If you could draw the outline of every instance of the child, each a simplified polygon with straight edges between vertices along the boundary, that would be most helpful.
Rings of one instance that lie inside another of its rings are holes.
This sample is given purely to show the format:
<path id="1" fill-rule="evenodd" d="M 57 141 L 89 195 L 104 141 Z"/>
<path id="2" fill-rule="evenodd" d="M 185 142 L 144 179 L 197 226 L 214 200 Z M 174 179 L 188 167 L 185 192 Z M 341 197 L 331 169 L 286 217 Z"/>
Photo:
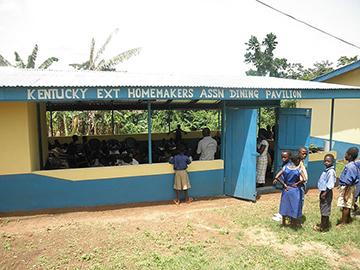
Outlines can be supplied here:
<path id="1" fill-rule="evenodd" d="M 336 175 L 333 163 L 335 159 L 332 154 L 327 154 L 324 158 L 324 163 L 325 169 L 321 175 L 318 181 L 318 188 L 320 192 L 319 197 L 320 201 L 321 223 L 314 226 L 313 229 L 316 231 L 328 231 L 330 223 L 329 222 L 329 218 L 331 211 L 331 206 L 333 195 L 332 189 L 334 188 L 336 181 Z"/>
<path id="2" fill-rule="evenodd" d="M 188 166 L 191 162 L 190 158 L 184 154 L 185 150 L 185 148 L 183 145 L 179 145 L 178 150 L 178 154 L 177 154 L 173 157 L 171 157 L 169 163 L 174 165 L 175 175 L 174 183 L 174 187 L 176 194 L 176 198 L 173 202 L 178 205 L 180 204 L 179 194 L 181 190 L 183 190 L 185 194 L 185 200 L 188 204 L 189 203 L 193 200 L 192 198 L 188 196 L 188 191 L 191 187 L 188 175 L 186 170 Z"/>
<path id="3" fill-rule="evenodd" d="M 354 199 L 354 215 L 357 215 L 358 213 L 359 207 L 358 202 L 360 195 L 360 177 L 359 175 L 359 180 L 357 186 L 356 184 L 356 189 Z M 357 166 L 359 173 L 360 175 L 360 160 L 359 160 L 355 162 L 356 167 Z"/>
<path id="4" fill-rule="evenodd" d="M 282 168 L 284 168 L 284 166 L 289 165 L 292 153 L 288 150 L 284 150 L 283 152 L 282 150 L 281 156 L 282 164 Z M 275 213 L 272 219 L 276 221 L 281 221 L 282 219 L 282 217 L 280 213 Z M 274 186 L 275 184 L 277 189 L 278 188 L 276 184 L 279 182 L 276 180 L 274 180 L 273 183 Z M 283 176 L 281 176 L 281 177 L 283 181 Z"/>
<path id="5" fill-rule="evenodd" d="M 342 216 L 340 221 L 338 225 L 344 225 L 350 222 L 350 211 L 354 204 L 354 198 L 355 188 L 359 181 L 359 170 L 354 161 L 355 161 L 358 155 L 358 148 L 354 147 L 350 147 L 347 151 L 345 155 L 345 159 L 349 162 L 345 167 L 340 176 L 339 181 L 339 190 L 338 207 L 342 207 Z"/>
<path id="6" fill-rule="evenodd" d="M 275 178 L 274 183 L 279 182 L 283 185 L 283 189 L 282 193 L 279 213 L 283 216 L 282 225 L 286 225 L 286 217 L 290 217 L 291 225 L 301 225 L 299 220 L 302 216 L 302 193 L 300 187 L 304 181 L 299 178 L 304 179 L 304 174 L 299 167 L 300 162 L 300 158 L 298 155 L 291 158 L 291 162 L 283 167 L 277 174 Z"/>

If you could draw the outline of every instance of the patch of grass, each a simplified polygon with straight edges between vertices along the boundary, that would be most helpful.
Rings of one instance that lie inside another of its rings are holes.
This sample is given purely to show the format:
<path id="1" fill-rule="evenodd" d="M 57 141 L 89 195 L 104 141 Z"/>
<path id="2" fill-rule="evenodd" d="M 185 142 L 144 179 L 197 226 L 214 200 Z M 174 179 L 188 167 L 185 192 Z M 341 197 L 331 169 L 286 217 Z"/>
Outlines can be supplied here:
<path id="1" fill-rule="evenodd" d="M 44 255 L 40 255 L 37 259 L 38 264 L 42 266 L 45 266 L 49 264 L 49 259 Z"/>
<path id="2" fill-rule="evenodd" d="M 84 261 L 89 261 L 94 258 L 94 254 L 92 253 L 85 253 L 81 255 L 81 259 Z"/>
<path id="3" fill-rule="evenodd" d="M 6 241 L 3 243 L 3 249 L 6 251 L 11 251 L 12 247 L 10 242 Z"/>
<path id="4" fill-rule="evenodd" d="M 45 269 L 91 269 L 95 270 L 110 269 L 162 269 L 166 270 L 179 269 L 204 269 L 208 270 L 229 269 L 272 269 L 287 270 L 314 269 L 318 270 L 339 268 L 339 265 L 333 265 L 354 257 L 357 253 L 352 248 L 360 248 L 360 219 L 341 229 L 335 228 L 336 219 L 340 216 L 334 197 L 331 219 L 333 226 L 328 233 L 316 233 L 311 229 L 320 219 L 318 196 L 314 192 L 305 199 L 304 213 L 307 219 L 300 230 L 294 230 L 288 227 L 282 228 L 279 222 L 275 222 L 271 218 L 278 210 L 280 195 L 272 196 L 269 201 L 265 196 L 256 203 L 234 202 L 228 206 L 201 210 L 192 213 L 191 218 L 180 216 L 173 222 L 173 216 L 168 217 L 164 216 L 158 220 L 129 223 L 130 229 L 126 223 L 121 225 L 122 230 L 114 229 L 121 226 L 115 222 L 102 224 L 97 224 L 85 231 L 80 229 L 74 232 L 72 228 L 60 230 L 68 240 L 62 245 L 58 242 L 55 256 L 51 249 L 53 246 L 44 235 L 50 235 L 40 231 L 29 240 L 19 241 L 20 235 L 16 237 L 4 235 L 2 245 L 6 242 L 11 243 L 11 252 L 7 252 L 4 248 L 0 250 L 0 257 L 4 255 L 10 257 L 14 253 L 17 257 L 17 261 L 21 260 L 20 249 L 28 258 L 30 254 L 40 254 L 28 264 Z M 341 270 L 352 270 L 357 269 L 349 262 Z M 340 261 L 327 259 L 336 254 Z M 297 255 L 298 248 L 305 253 Z M 343 248 L 350 245 L 351 249 Z M 327 252 L 319 249 L 326 248 Z"/>
<path id="5" fill-rule="evenodd" d="M 332 268 L 327 264 L 327 263 L 324 258 L 318 255 L 313 255 L 309 256 L 301 256 L 296 260 L 292 261 L 290 260 L 288 266 L 287 264 L 288 269 L 297 270 L 301 270 L 305 269 L 310 270 L 327 270 Z"/>
<path id="6" fill-rule="evenodd" d="M 344 266 L 346 265 L 342 266 L 338 269 L 343 270 L 355 270 L 358 268 L 349 267 L 351 266 Z"/>
<path id="7" fill-rule="evenodd" d="M 278 238 L 281 243 L 290 242 L 290 243 L 300 245 L 304 242 L 319 242 L 332 247 L 340 251 L 343 246 L 347 244 L 360 248 L 360 230 L 358 229 L 360 225 L 360 220 L 356 219 L 352 223 L 341 228 L 336 227 L 337 220 L 341 215 L 340 211 L 336 205 L 336 199 L 334 199 L 332 207 L 331 220 L 332 227 L 327 233 L 320 233 L 316 232 L 312 229 L 314 225 L 320 222 L 320 217 L 318 201 L 314 199 L 309 199 L 305 201 L 304 214 L 306 216 L 306 220 L 303 224 L 302 228 L 298 230 L 291 229 L 290 227 L 283 228 L 277 223 L 270 220 L 265 220 L 263 224 L 269 229 L 276 233 Z"/>
<path id="8" fill-rule="evenodd" d="M 183 246 L 181 246 L 170 255 L 165 255 L 159 252 L 152 252 L 136 258 L 136 262 L 135 265 L 140 269 L 162 269 L 166 270 L 175 269 L 209 269 L 210 262 L 205 254 L 204 246 L 196 244 L 190 244 Z"/>

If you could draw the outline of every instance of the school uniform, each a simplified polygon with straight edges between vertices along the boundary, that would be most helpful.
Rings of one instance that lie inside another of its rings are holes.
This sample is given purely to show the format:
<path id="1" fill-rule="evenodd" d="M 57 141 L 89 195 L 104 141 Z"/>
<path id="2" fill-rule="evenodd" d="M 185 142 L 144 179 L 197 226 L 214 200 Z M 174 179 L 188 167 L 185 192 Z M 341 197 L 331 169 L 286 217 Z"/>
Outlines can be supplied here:
<path id="1" fill-rule="evenodd" d="M 186 170 L 191 161 L 189 157 L 183 154 L 178 154 L 176 155 L 170 159 L 169 163 L 174 165 L 175 175 L 173 188 L 176 190 L 186 190 L 191 188 L 191 186 L 188 175 Z"/>
<path id="2" fill-rule="evenodd" d="M 340 176 L 339 181 L 339 196 L 337 206 L 343 208 L 352 208 L 354 204 L 354 198 L 356 186 L 358 184 L 360 175 L 359 169 L 355 163 L 354 161 L 350 161 L 345 167 Z"/>
<path id="3" fill-rule="evenodd" d="M 300 179 L 304 181 L 304 183 L 300 185 L 300 187 L 302 194 L 302 205 L 304 205 L 305 194 L 306 188 L 306 184 L 308 179 L 308 175 L 307 170 L 306 168 L 303 160 L 301 160 L 299 166 L 299 167 L 303 173 L 304 174 L 304 178 L 301 176 L 300 175 Z"/>
<path id="4" fill-rule="evenodd" d="M 319 199 L 320 197 L 320 208 L 321 216 L 330 216 L 331 210 L 331 205 L 333 197 L 333 189 L 335 185 L 336 181 L 336 173 L 333 165 L 330 167 L 325 169 L 322 173 L 318 181 L 318 188 L 320 192 Z M 325 199 L 321 196 L 326 192 Z"/>
<path id="5" fill-rule="evenodd" d="M 283 189 L 282 193 L 279 212 L 282 216 L 286 216 L 298 219 L 302 217 L 302 193 L 300 187 L 293 187 L 291 186 L 299 181 L 301 175 L 301 171 L 298 167 L 292 168 L 289 166 L 284 166 L 283 171 L 283 175 L 282 173 L 284 183 L 288 186 L 288 190 Z"/>
<path id="6" fill-rule="evenodd" d="M 354 201 L 356 205 L 358 199 L 360 195 L 360 174 L 359 176 L 359 180 L 357 185 L 356 186 L 355 194 L 354 197 Z M 358 169 L 359 175 L 360 173 L 360 160 L 359 160 L 355 162 L 355 164 Z"/>

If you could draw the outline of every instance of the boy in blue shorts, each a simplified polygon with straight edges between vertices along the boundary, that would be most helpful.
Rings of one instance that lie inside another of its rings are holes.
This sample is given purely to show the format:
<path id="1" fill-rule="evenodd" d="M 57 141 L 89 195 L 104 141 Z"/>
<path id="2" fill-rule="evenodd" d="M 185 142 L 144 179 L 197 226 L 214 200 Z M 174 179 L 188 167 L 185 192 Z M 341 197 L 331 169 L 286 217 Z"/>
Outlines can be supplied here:
<path id="1" fill-rule="evenodd" d="M 351 222 L 350 213 L 351 209 L 354 204 L 354 198 L 356 186 L 359 181 L 359 170 L 355 163 L 355 161 L 358 156 L 359 149 L 355 147 L 350 147 L 345 154 L 345 158 L 348 162 L 341 174 L 339 180 L 339 190 L 338 207 L 342 207 L 342 216 L 339 225 L 343 225 Z"/>
<path id="2" fill-rule="evenodd" d="M 335 169 L 333 164 L 335 159 L 332 154 L 327 154 L 324 158 L 324 163 L 325 169 L 321 175 L 318 181 L 318 188 L 320 192 L 319 197 L 320 201 L 321 223 L 314 226 L 313 230 L 322 232 L 328 230 L 330 226 L 329 218 L 331 211 L 331 205 L 333 197 L 333 189 L 335 185 L 336 181 L 336 174 Z"/>

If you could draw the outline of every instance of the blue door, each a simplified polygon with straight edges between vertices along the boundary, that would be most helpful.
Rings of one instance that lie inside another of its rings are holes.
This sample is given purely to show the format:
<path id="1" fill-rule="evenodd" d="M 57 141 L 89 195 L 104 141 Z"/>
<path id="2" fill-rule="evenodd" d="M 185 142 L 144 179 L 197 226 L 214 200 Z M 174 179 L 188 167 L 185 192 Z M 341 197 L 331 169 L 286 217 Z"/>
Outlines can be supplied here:
<path id="1" fill-rule="evenodd" d="M 296 154 L 299 148 L 304 146 L 308 148 L 310 143 L 311 114 L 311 109 L 295 108 L 279 108 L 278 111 L 278 125 L 277 130 L 275 135 L 277 139 L 276 147 L 275 152 L 275 168 L 277 172 L 280 168 L 282 163 L 281 160 L 281 151 L 285 150 L 289 150 Z M 307 162 L 307 159 L 304 161 Z"/>
<path id="2" fill-rule="evenodd" d="M 225 149 L 225 194 L 230 196 L 255 201 L 256 199 L 256 141 L 257 119 L 257 109 L 225 108 L 225 139 L 224 143 Z"/>

